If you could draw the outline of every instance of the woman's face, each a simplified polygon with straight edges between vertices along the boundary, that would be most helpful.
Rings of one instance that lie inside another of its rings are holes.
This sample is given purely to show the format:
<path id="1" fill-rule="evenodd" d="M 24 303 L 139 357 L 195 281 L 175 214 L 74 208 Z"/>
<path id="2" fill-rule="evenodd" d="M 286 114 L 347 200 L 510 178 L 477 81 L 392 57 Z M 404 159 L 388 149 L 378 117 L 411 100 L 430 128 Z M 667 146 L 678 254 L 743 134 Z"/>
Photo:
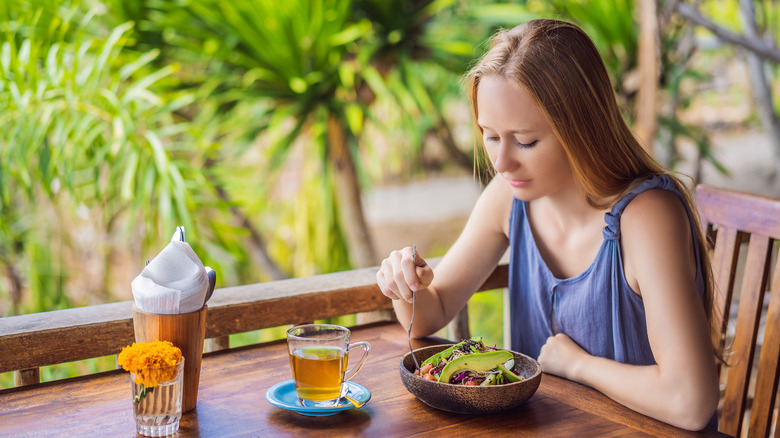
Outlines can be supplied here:
<path id="1" fill-rule="evenodd" d="M 574 185 L 574 180 L 567 155 L 541 111 L 526 90 L 499 76 L 487 76 L 480 79 L 477 95 L 478 123 L 483 132 L 483 142 L 489 157 L 497 173 L 506 179 L 511 186 L 514 196 L 525 201 L 553 195 Z"/>

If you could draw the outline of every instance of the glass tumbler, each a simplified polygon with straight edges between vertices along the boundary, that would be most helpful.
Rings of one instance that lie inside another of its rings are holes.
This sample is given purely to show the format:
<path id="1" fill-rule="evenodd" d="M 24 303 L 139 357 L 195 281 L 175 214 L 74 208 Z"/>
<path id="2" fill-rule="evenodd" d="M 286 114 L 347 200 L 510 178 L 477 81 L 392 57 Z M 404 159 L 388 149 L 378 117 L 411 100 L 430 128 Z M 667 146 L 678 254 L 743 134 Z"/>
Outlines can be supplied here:
<path id="1" fill-rule="evenodd" d="M 159 382 L 153 387 L 147 387 L 140 383 L 136 383 L 137 374 L 131 372 L 131 382 L 133 402 L 133 409 L 137 432 L 143 436 L 159 437 L 173 434 L 178 432 L 182 411 L 184 357 L 176 366 L 167 367 L 146 368 L 138 371 L 142 381 L 153 380 Z"/>

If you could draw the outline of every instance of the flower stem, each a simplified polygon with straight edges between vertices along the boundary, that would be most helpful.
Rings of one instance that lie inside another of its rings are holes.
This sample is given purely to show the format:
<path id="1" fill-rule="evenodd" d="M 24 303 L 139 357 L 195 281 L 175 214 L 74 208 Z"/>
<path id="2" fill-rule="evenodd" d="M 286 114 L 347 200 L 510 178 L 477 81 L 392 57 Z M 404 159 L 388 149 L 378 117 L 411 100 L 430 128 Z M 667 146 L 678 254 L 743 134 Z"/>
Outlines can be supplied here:
<path id="1" fill-rule="evenodd" d="M 138 403 L 150 393 L 154 390 L 154 387 L 145 387 L 144 385 L 140 385 L 141 387 L 139 394 L 134 397 L 133 401 L 134 405 Z"/>

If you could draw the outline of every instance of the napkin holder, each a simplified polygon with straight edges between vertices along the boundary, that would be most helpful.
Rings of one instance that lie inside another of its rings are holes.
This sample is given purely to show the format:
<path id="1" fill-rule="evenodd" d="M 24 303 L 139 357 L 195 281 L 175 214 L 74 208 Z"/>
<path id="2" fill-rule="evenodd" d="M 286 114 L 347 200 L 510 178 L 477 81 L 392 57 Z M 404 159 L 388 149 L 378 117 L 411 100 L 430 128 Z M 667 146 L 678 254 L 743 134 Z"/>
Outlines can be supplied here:
<path id="1" fill-rule="evenodd" d="M 205 336 L 207 305 L 196 311 L 182 314 L 160 314 L 145 312 L 133 305 L 133 323 L 136 342 L 152 342 L 156 340 L 169 341 L 181 350 L 185 359 L 183 385 L 183 400 L 182 412 L 188 412 L 196 407 L 202 357 Z"/>

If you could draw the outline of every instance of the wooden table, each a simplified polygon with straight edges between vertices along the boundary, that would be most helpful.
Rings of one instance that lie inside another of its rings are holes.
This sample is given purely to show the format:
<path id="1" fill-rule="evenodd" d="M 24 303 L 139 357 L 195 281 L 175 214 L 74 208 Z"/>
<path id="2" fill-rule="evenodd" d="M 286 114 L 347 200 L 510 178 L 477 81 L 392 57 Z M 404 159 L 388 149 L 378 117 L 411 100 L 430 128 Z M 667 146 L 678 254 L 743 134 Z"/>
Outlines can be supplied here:
<path id="1" fill-rule="evenodd" d="M 725 436 L 713 431 L 691 433 L 641 415 L 619 405 L 598 392 L 584 386 L 550 375 L 544 375 L 539 389 L 529 401 L 516 410 L 494 415 L 474 416 L 453 414 L 428 407 L 405 390 L 399 376 L 398 359 L 408 350 L 406 334 L 397 323 L 381 323 L 353 330 L 351 341 L 368 340 L 373 347 L 366 364 L 354 380 L 368 388 L 372 394 L 371 400 L 360 410 L 351 409 L 329 417 L 308 417 L 272 406 L 265 398 L 265 391 L 274 384 L 291 378 L 285 341 L 229 350 L 206 355 L 203 360 L 197 409 L 183 416 L 178 436 L 208 437 L 235 436 L 338 436 L 402 437 L 409 436 L 538 436 L 554 437 L 559 436 Z M 127 437 L 135 434 L 130 395 L 129 373 L 120 370 L 64 381 L 38 384 L 28 387 L 0 391 L 0 436 L 86 436 Z M 440 342 L 432 339 L 415 341 L 415 348 Z"/>

